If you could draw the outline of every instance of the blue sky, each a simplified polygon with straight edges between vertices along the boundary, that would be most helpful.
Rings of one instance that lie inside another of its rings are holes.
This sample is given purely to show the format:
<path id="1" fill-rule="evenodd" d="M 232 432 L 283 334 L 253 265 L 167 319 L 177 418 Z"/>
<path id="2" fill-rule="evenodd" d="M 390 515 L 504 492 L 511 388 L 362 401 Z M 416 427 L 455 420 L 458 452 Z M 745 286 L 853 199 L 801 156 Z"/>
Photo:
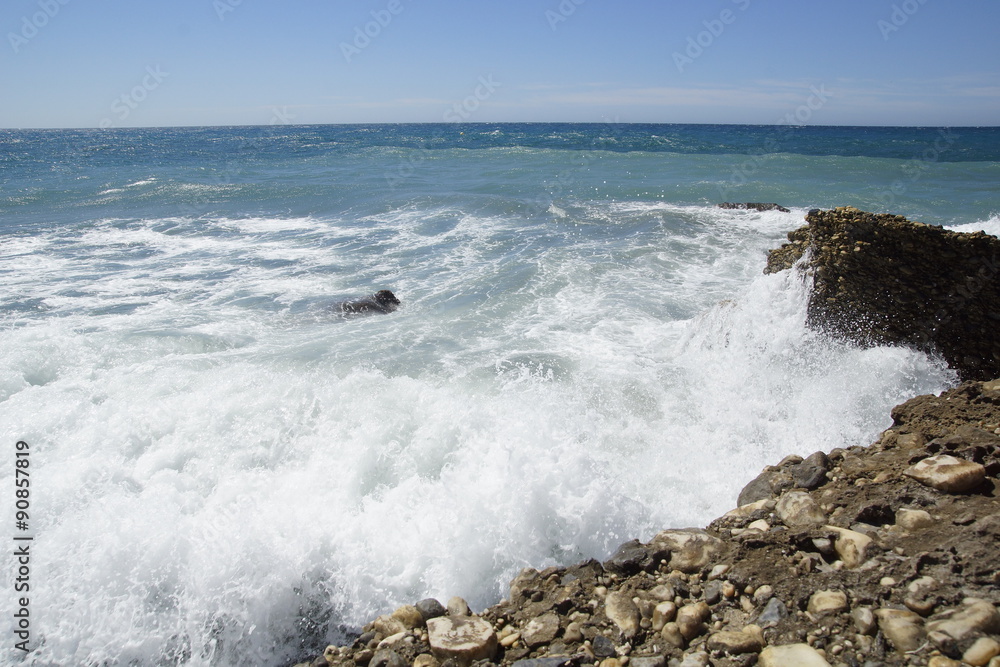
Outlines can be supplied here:
<path id="1" fill-rule="evenodd" d="M 995 0 L 358 0 L 100 0 L 4 0 L 0 14 L 0 127 L 105 127 L 298 123 L 506 121 L 773 123 L 792 117 L 807 125 L 1000 125 L 1000 3 Z"/>

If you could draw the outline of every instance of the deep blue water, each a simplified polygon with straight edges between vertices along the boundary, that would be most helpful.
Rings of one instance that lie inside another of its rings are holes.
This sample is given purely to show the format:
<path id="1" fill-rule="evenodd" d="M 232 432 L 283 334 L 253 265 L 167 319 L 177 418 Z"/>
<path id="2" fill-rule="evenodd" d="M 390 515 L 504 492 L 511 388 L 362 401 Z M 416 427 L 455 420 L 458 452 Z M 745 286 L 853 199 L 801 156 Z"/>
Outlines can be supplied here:
<path id="1" fill-rule="evenodd" d="M 780 244 L 810 208 L 852 205 L 958 229 L 1000 233 L 1000 130 L 993 128 L 855 128 L 677 125 L 443 124 L 403 125 L 0 131 L 0 442 L 31 444 L 32 652 L 26 656 L 4 643 L 0 663 L 41 665 L 286 665 L 343 638 L 342 631 L 421 597 L 463 595 L 475 609 L 495 603 L 520 568 L 607 557 L 621 542 L 669 527 L 702 525 L 733 506 L 739 489 L 764 466 L 786 455 L 867 443 L 890 424 L 889 408 L 914 394 L 942 390 L 956 380 L 940 360 L 901 348 L 856 349 L 805 328 L 806 288 L 794 273 L 762 276 L 766 250 Z M 346 319 L 329 310 L 333 303 L 391 288 L 404 305 L 392 315 Z M 771 201 L 791 208 L 790 213 L 719 210 L 719 201 Z M 13 488 L 13 454 L 0 458 L 0 487 Z M 0 520 L 13 527 L 13 503 L 6 502 Z M 15 561 L 2 563 L 9 582 Z"/>

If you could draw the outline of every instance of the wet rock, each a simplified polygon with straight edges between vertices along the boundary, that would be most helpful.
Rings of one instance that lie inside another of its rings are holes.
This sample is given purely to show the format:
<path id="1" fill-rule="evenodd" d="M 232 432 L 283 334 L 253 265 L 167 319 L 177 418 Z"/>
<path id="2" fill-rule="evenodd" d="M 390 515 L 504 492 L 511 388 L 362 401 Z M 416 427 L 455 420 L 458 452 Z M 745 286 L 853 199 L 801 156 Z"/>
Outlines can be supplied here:
<path id="1" fill-rule="evenodd" d="M 607 616 L 619 629 L 624 636 L 630 639 L 636 636 L 639 630 L 641 615 L 636 605 L 627 593 L 616 591 L 608 594 L 605 600 L 605 612 Z"/>
<path id="2" fill-rule="evenodd" d="M 939 455 L 930 457 L 919 462 L 907 469 L 904 474 L 928 486 L 947 493 L 960 493 L 974 489 L 985 481 L 986 473 L 983 465 L 948 455 Z"/>
<path id="3" fill-rule="evenodd" d="M 451 659 L 465 666 L 475 660 L 491 659 L 497 650 L 498 641 L 497 636 L 492 626 L 482 618 L 467 616 L 445 616 L 427 620 L 428 640 L 432 651 L 439 660 Z"/>
<path id="4" fill-rule="evenodd" d="M 761 211 L 762 212 L 775 210 L 787 213 L 790 212 L 789 209 L 775 203 L 737 203 L 725 202 L 718 205 L 719 208 L 726 209 L 737 209 Z"/>
<path id="5" fill-rule="evenodd" d="M 540 645 L 551 643 L 555 638 L 560 628 L 560 619 L 558 615 L 550 612 L 533 619 L 527 623 L 521 631 L 521 638 L 527 646 L 533 648 Z"/>
<path id="6" fill-rule="evenodd" d="M 917 649 L 924 643 L 925 633 L 923 625 L 923 619 L 912 611 L 887 608 L 883 608 L 875 611 L 879 627 L 882 632 L 900 654 Z"/>
<path id="7" fill-rule="evenodd" d="M 663 530 L 655 536 L 652 543 L 656 548 L 669 551 L 671 555 L 669 564 L 671 568 L 688 573 L 696 572 L 706 567 L 724 551 L 725 545 L 721 540 L 700 529 Z"/>
<path id="8" fill-rule="evenodd" d="M 830 665 L 821 654 L 807 644 L 792 644 L 780 646 L 770 646 L 762 650 L 759 657 L 758 667 L 830 667 Z"/>
<path id="9" fill-rule="evenodd" d="M 669 552 L 649 546 L 644 545 L 638 540 L 632 540 L 621 545 L 618 549 L 603 565 L 604 570 L 629 577 L 641 571 L 654 571 L 661 560 L 669 557 Z"/>
<path id="10" fill-rule="evenodd" d="M 809 599 L 807 607 L 807 611 L 815 615 L 821 615 L 837 613 L 844 611 L 848 608 L 848 602 L 846 594 L 842 591 L 826 590 L 814 593 Z"/>
<path id="11" fill-rule="evenodd" d="M 443 605 L 436 599 L 432 598 L 426 598 L 416 603 L 415 607 L 421 615 L 425 623 L 429 619 L 445 615 L 447 611 Z"/>
<path id="12" fill-rule="evenodd" d="M 791 527 L 805 527 L 822 524 L 827 521 L 827 517 L 809 493 L 798 491 L 788 491 L 777 500 L 775 511 L 782 522 Z"/>
<path id="13" fill-rule="evenodd" d="M 900 216 L 870 213 L 846 207 L 827 211 L 813 210 L 806 217 L 807 225 L 788 234 L 789 243 L 769 254 L 765 273 L 785 270 L 804 256 L 812 287 L 807 311 L 809 324 L 865 346 L 888 344 L 903 344 L 940 353 L 963 379 L 992 380 L 1000 375 L 1000 340 L 995 318 L 1000 311 L 1000 273 L 997 269 L 1000 241 L 989 234 L 952 232 L 939 227 L 912 222 Z"/>

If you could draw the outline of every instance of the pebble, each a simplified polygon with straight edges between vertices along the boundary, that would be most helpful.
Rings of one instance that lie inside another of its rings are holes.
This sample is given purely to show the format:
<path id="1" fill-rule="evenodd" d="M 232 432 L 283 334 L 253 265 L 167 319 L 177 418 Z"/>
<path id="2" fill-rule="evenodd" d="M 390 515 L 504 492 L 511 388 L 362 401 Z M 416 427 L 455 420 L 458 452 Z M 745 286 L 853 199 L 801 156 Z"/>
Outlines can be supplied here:
<path id="1" fill-rule="evenodd" d="M 496 651 L 498 643 L 496 634 L 492 626 L 482 618 L 467 616 L 446 616 L 427 620 L 428 641 L 435 656 L 440 660 L 453 659 L 463 664 L 482 659 L 491 659 Z"/>
<path id="2" fill-rule="evenodd" d="M 692 653 L 686 654 L 681 661 L 677 663 L 677 667 L 709 667 L 710 663 L 708 654 L 702 651 L 698 651 Z"/>
<path id="3" fill-rule="evenodd" d="M 374 620 L 372 624 L 375 632 L 383 638 L 392 636 L 401 633 L 405 633 L 408 629 L 400 620 L 391 615 L 381 615 Z"/>
<path id="4" fill-rule="evenodd" d="M 917 509 L 901 508 L 896 513 L 896 525 L 909 532 L 915 532 L 930 527 L 934 524 L 934 519 L 927 511 Z"/>
<path id="5" fill-rule="evenodd" d="M 416 656 L 413 663 L 413 667 L 439 667 L 440 663 L 432 654 L 423 654 Z"/>
<path id="6" fill-rule="evenodd" d="M 721 540 L 700 529 L 663 530 L 653 538 L 652 544 L 655 548 L 671 552 L 670 567 L 686 573 L 692 573 L 700 571 L 719 556 L 725 546 Z"/>
<path id="7" fill-rule="evenodd" d="M 521 637 L 521 633 L 516 631 L 506 635 L 499 639 L 499 644 L 507 648 L 508 648 L 516 644 Z"/>
<path id="8" fill-rule="evenodd" d="M 556 613 L 550 612 L 533 619 L 526 624 L 520 633 L 525 645 L 531 648 L 544 644 L 548 644 L 552 642 L 559 630 L 560 624 L 560 618 Z"/>
<path id="9" fill-rule="evenodd" d="M 876 629 L 876 622 L 872 610 L 866 607 L 859 607 L 851 610 L 851 617 L 857 631 L 862 635 L 873 635 Z"/>
<path id="10" fill-rule="evenodd" d="M 425 626 L 425 621 L 423 615 L 417 607 L 413 605 L 403 605 L 394 611 L 391 616 L 399 621 L 405 626 L 407 630 L 411 630 Z"/>
<path id="11" fill-rule="evenodd" d="M 753 594 L 753 599 L 755 603 L 759 605 L 765 603 L 773 597 L 773 587 L 769 585 L 763 585 L 757 588 Z"/>
<path id="12" fill-rule="evenodd" d="M 1000 613 L 990 602 L 974 599 L 967 599 L 963 607 L 946 611 L 931 618 L 927 625 L 928 632 L 942 632 L 957 641 L 961 641 L 976 633 L 1000 634 Z"/>
<path id="13" fill-rule="evenodd" d="M 939 656 L 932 656 L 927 663 L 927 667 L 961 667 L 962 663 L 959 661 L 951 659 L 945 656 L 937 655 Z"/>
<path id="14" fill-rule="evenodd" d="M 618 591 L 607 594 L 605 602 L 605 612 L 607 616 L 619 629 L 624 636 L 630 639 L 636 636 L 640 628 L 641 615 L 639 609 L 630 596 Z"/>
<path id="15" fill-rule="evenodd" d="M 779 646 L 769 646 L 760 653 L 758 667 L 831 667 L 823 656 L 815 649 L 804 643 Z"/>
<path id="16" fill-rule="evenodd" d="M 662 602 L 655 607 L 653 612 L 651 628 L 655 631 L 661 631 L 666 624 L 672 621 L 676 618 L 677 610 L 677 606 L 673 601 Z"/>
<path id="17" fill-rule="evenodd" d="M 775 509 L 776 514 L 788 527 L 805 527 L 822 524 L 827 520 L 826 515 L 809 493 L 801 491 L 789 491 L 782 495 L 777 502 Z"/>
<path id="18" fill-rule="evenodd" d="M 990 637 L 980 637 L 962 654 L 962 661 L 974 667 L 982 667 L 988 664 L 995 656 L 1000 655 L 1000 642 Z"/>
<path id="19" fill-rule="evenodd" d="M 407 667 L 407 662 L 393 650 L 387 649 L 376 651 L 369 663 L 369 667 Z"/>
<path id="20" fill-rule="evenodd" d="M 675 622 L 668 622 L 663 627 L 660 634 L 663 639 L 670 645 L 676 648 L 683 648 L 685 644 L 685 640 L 677 623 Z"/>
<path id="21" fill-rule="evenodd" d="M 447 610 L 450 616 L 470 616 L 471 612 L 467 602 L 462 598 L 458 596 L 454 596 L 447 602 Z"/>
<path id="22" fill-rule="evenodd" d="M 583 641 L 584 637 L 582 630 L 582 623 L 574 621 L 568 624 L 564 632 L 564 641 L 571 643 L 578 643 Z"/>
<path id="23" fill-rule="evenodd" d="M 986 473 L 983 465 L 948 455 L 937 455 L 920 461 L 906 470 L 904 474 L 925 485 L 947 493 L 961 493 L 972 489 L 978 486 L 985 480 Z"/>
<path id="24" fill-rule="evenodd" d="M 826 590 L 816 592 L 809 598 L 807 609 L 808 612 L 816 615 L 822 615 L 842 612 L 848 608 L 848 602 L 846 594 L 842 591 Z"/>
<path id="25" fill-rule="evenodd" d="M 768 627 L 776 624 L 788 616 L 788 612 L 783 602 L 777 598 L 771 598 L 766 605 L 757 618 L 756 622 L 763 627 Z"/>
<path id="26" fill-rule="evenodd" d="M 867 559 L 869 549 L 872 543 L 872 538 L 852 530 L 827 525 L 825 528 L 838 534 L 833 547 L 846 567 L 854 569 L 864 563 Z"/>
<path id="27" fill-rule="evenodd" d="M 677 615 L 676 624 L 682 636 L 689 641 L 703 632 L 705 628 L 705 621 L 711 616 L 711 611 L 708 605 L 703 601 L 684 606 L 678 610 Z"/>
<path id="28" fill-rule="evenodd" d="M 666 667 L 665 657 L 661 655 L 655 655 L 653 656 L 639 656 L 631 657 L 629 663 L 630 667 Z"/>
<path id="29" fill-rule="evenodd" d="M 923 644 L 925 635 L 922 618 L 912 611 L 887 608 L 882 608 L 874 612 L 880 629 L 900 654 L 917 649 Z"/>
<path id="30" fill-rule="evenodd" d="M 760 638 L 753 634 L 741 631 L 721 631 L 710 636 L 707 643 L 707 647 L 711 652 L 718 651 L 732 655 L 750 653 L 759 653 L 763 647 Z"/>
<path id="31" fill-rule="evenodd" d="M 417 603 L 415 606 L 422 616 L 425 622 L 427 619 L 434 618 L 445 615 L 447 611 L 436 598 L 427 598 Z"/>

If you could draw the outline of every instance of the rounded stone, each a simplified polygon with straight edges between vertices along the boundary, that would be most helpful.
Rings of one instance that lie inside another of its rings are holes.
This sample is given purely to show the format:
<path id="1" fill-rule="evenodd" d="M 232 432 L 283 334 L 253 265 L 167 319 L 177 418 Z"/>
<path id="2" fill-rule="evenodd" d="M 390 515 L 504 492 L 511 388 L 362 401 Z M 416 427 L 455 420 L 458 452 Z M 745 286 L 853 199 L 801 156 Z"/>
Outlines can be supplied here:
<path id="1" fill-rule="evenodd" d="M 467 616 L 446 616 L 427 620 L 428 641 L 435 656 L 440 660 L 452 659 L 464 665 L 476 660 L 491 659 L 496 651 L 498 643 L 497 636 L 492 626 L 482 618 Z"/>

